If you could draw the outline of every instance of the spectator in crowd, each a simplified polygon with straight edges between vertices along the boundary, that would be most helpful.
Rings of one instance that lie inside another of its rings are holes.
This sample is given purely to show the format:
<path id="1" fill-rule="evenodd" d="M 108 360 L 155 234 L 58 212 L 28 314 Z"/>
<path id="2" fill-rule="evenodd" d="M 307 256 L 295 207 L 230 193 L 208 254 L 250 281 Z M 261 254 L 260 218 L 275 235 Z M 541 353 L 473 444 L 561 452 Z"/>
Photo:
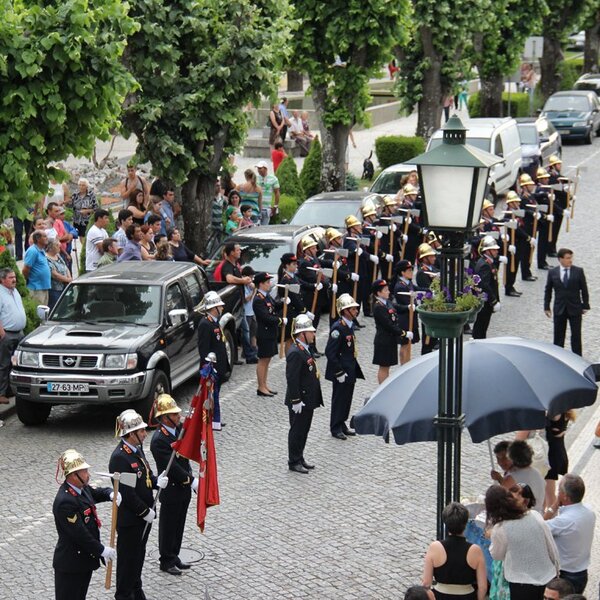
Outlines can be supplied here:
<path id="1" fill-rule="evenodd" d="M 149 224 L 146 224 L 141 227 L 142 236 L 140 244 L 141 246 L 141 250 L 142 260 L 153 260 L 156 253 L 156 246 L 154 242 L 154 237 L 155 233 L 153 229 Z"/>
<path id="2" fill-rule="evenodd" d="M 156 244 L 157 252 L 156 250 L 155 260 L 160 261 L 173 261 L 172 247 L 166 238 L 161 238 Z"/>
<path id="3" fill-rule="evenodd" d="M 97 264 L 97 268 L 112 264 L 116 261 L 119 255 L 123 250 L 123 249 L 119 247 L 119 243 L 116 239 L 111 237 L 112 238 L 107 238 L 102 241 L 102 251 L 103 253 Z"/>
<path id="4" fill-rule="evenodd" d="M 544 600 L 563 600 L 567 596 L 573 594 L 573 587 L 571 583 L 565 579 L 559 578 L 558 577 L 551 580 L 546 586 L 544 593 Z"/>
<path id="5" fill-rule="evenodd" d="M 33 221 L 33 230 L 29 237 L 28 243 L 28 247 L 33 244 L 33 232 L 37 231 L 41 231 L 45 233 L 49 241 L 57 240 L 57 235 L 56 231 L 48 219 L 42 216 L 36 216 Z"/>
<path id="6" fill-rule="evenodd" d="M 181 238 L 181 232 L 176 228 L 169 231 L 167 235 L 168 243 L 169 241 L 172 256 L 174 261 L 181 262 L 193 262 L 201 266 L 206 266 L 211 263 L 209 260 L 205 260 L 198 256 L 191 250 L 184 245 Z"/>
<path id="7" fill-rule="evenodd" d="M 127 242 L 126 230 L 133 222 L 133 213 L 128 209 L 123 209 L 119 211 L 117 219 L 118 227 L 117 231 L 112 235 L 117 242 L 119 253 L 123 250 Z"/>
<path id="8" fill-rule="evenodd" d="M 162 217 L 158 215 L 153 214 L 148 217 L 146 224 L 150 226 L 152 229 L 154 236 L 159 235 L 166 237 L 166 231 L 162 231 Z"/>
<path id="9" fill-rule="evenodd" d="M 24 264 L 22 273 L 27 283 L 27 287 L 30 291 L 32 297 L 35 301 L 37 305 L 47 305 L 49 292 L 51 285 L 51 278 L 50 267 L 46 258 L 45 249 L 48 243 L 48 239 L 47 234 L 43 231 L 35 231 L 32 235 L 32 244 L 27 250 L 24 257 Z"/>
<path id="10" fill-rule="evenodd" d="M 163 215 L 162 206 L 162 200 L 157 197 L 151 197 L 150 208 L 146 215 L 144 219 L 146 224 L 153 225 L 157 222 L 157 217 L 160 222 L 160 226 L 158 230 L 154 229 L 155 234 L 159 232 L 165 235 L 167 231 L 165 219 Z M 150 219 L 153 219 L 151 224 Z"/>
<path id="11" fill-rule="evenodd" d="M 51 281 L 48 297 L 48 307 L 53 308 L 66 286 L 72 281 L 72 277 L 70 273 L 67 265 L 60 254 L 61 245 L 58 240 L 47 242 L 46 251 L 46 257 L 50 269 Z"/>
<path id="12" fill-rule="evenodd" d="M 27 320 L 21 297 L 16 287 L 16 274 L 11 268 L 1 268 L 0 273 L 0 404 L 8 404 L 9 375 L 12 363 L 12 356 L 23 336 L 23 331 L 26 326 Z"/>
<path id="13" fill-rule="evenodd" d="M 158 177 L 155 177 L 151 184 L 149 194 L 154 196 L 163 197 L 167 189 L 166 183 Z"/>
<path id="14" fill-rule="evenodd" d="M 137 165 L 131 163 L 127 165 L 127 177 L 122 181 L 120 191 L 122 199 L 127 202 L 130 198 L 130 193 L 135 190 L 139 190 L 144 193 L 145 201 L 148 199 L 150 192 L 150 187 L 146 179 L 139 175 L 136 169 Z"/>
<path id="15" fill-rule="evenodd" d="M 64 214 L 64 207 L 54 202 L 50 202 L 46 208 L 47 220 L 48 222 L 56 232 L 56 238 L 60 245 L 61 250 L 65 255 L 67 251 L 67 245 L 73 238 L 73 236 L 67 232 L 64 225 L 64 221 L 59 218 L 59 214 Z"/>
<path id="16" fill-rule="evenodd" d="M 86 271 L 92 271 L 96 269 L 98 261 L 102 255 L 102 241 L 109 237 L 106 228 L 109 222 L 109 214 L 107 210 L 103 209 L 97 209 L 94 214 L 94 225 L 89 229 L 86 241 Z"/>
<path id="17" fill-rule="evenodd" d="M 215 194 L 211 209 L 211 234 L 218 243 L 223 238 L 223 219 L 226 202 L 225 198 L 221 192 L 221 188 L 218 181 L 215 185 Z"/>
<path id="18" fill-rule="evenodd" d="M 85 178 L 78 179 L 78 189 L 71 197 L 71 204 L 73 211 L 73 223 L 78 233 L 78 237 L 83 245 L 87 228 L 91 216 L 98 207 L 97 200 L 88 180 Z"/>
<path id="19" fill-rule="evenodd" d="M 258 186 L 256 173 L 251 169 L 246 169 L 244 172 L 245 182 L 237 187 L 240 198 L 240 203 L 250 205 L 252 209 L 253 214 L 252 218 L 255 223 L 259 223 L 262 209 L 262 189 Z"/>
<path id="20" fill-rule="evenodd" d="M 240 208 L 242 218 L 240 225 L 240 229 L 247 228 L 256 226 L 252 219 L 252 206 L 244 204 Z"/>
<path id="21" fill-rule="evenodd" d="M 281 129 L 279 136 L 284 143 L 288 132 L 287 131 L 291 124 L 290 121 L 290 114 L 288 108 L 289 101 L 287 97 L 282 97 L 279 105 L 279 109 L 281 114 L 283 118 L 283 126 Z"/>
<path id="22" fill-rule="evenodd" d="M 64 205 L 65 199 L 69 197 L 69 189 L 66 183 L 60 183 L 56 180 L 51 178 L 49 182 L 48 192 L 44 198 L 43 203 L 43 208 L 46 209 L 51 202 L 53 202 L 60 206 Z"/>
<path id="23" fill-rule="evenodd" d="M 122 253 L 117 257 L 117 262 L 120 262 L 134 260 L 142 261 L 141 248 L 141 240 L 143 235 L 140 226 L 134 223 L 127 228 L 126 233 L 128 241 Z"/>
<path id="24" fill-rule="evenodd" d="M 161 214 L 164 220 L 166 229 L 167 231 L 176 227 L 175 204 L 175 193 L 172 188 L 168 188 L 165 192 L 162 198 L 161 210 Z"/>
<path id="25" fill-rule="evenodd" d="M 229 206 L 226 211 L 226 216 L 227 222 L 225 228 L 225 232 L 227 236 L 229 236 L 236 232 L 240 227 L 241 221 L 241 217 L 239 209 L 233 206 Z"/>
<path id="26" fill-rule="evenodd" d="M 583 593 L 587 584 L 593 538 L 596 518 L 594 512 L 582 502 L 585 492 L 585 485 L 583 479 L 577 475 L 568 473 L 560 480 L 559 487 L 558 500 L 556 505 L 547 509 L 545 517 L 557 547 L 561 566 L 560 577 L 570 582 L 575 593 Z"/>
<path id="27" fill-rule="evenodd" d="M 449 121 L 450 114 L 450 110 L 452 107 L 454 103 L 454 96 L 452 95 L 448 95 L 444 98 L 443 103 L 443 109 L 445 122 Z"/>
<path id="28" fill-rule="evenodd" d="M 435 600 L 434 594 L 428 587 L 422 586 L 412 586 L 407 589 L 404 596 L 404 600 Z"/>
<path id="29" fill-rule="evenodd" d="M 508 456 L 508 449 L 511 442 L 504 440 L 499 442 L 495 445 L 493 450 L 497 463 L 502 470 L 502 473 L 493 469 L 490 475 L 492 479 L 501 484 L 504 485 L 504 479 L 510 476 L 510 472 L 513 466 L 512 462 Z"/>
<path id="30" fill-rule="evenodd" d="M 290 137 L 300 149 L 301 156 L 307 156 L 310 149 L 311 140 L 308 139 L 304 131 L 303 123 L 298 110 L 292 111 L 292 116 L 290 120 Z"/>
<path id="31" fill-rule="evenodd" d="M 133 222 L 139 224 L 140 226 L 144 224 L 144 220 L 148 210 L 143 191 L 135 189 L 129 195 L 129 200 L 127 208 L 133 215 Z"/>
<path id="32" fill-rule="evenodd" d="M 536 503 L 536 511 L 542 513 L 545 494 L 545 482 L 539 471 L 532 466 L 533 456 L 533 450 L 529 444 L 523 440 L 516 440 L 509 445 L 508 452 L 508 456 L 512 464 L 510 476 L 505 478 L 502 485 L 508 489 L 517 484 L 525 484 L 529 485 L 533 492 Z"/>
<path id="33" fill-rule="evenodd" d="M 248 284 L 244 285 L 244 318 L 241 323 L 242 335 L 242 343 L 244 355 L 247 364 L 257 364 L 258 360 L 257 355 L 256 335 L 257 331 L 257 323 L 252 304 L 257 289 L 252 281 Z M 241 272 L 242 277 L 246 277 L 253 278 L 255 274 L 254 269 L 249 265 L 245 265 Z"/>
<path id="34" fill-rule="evenodd" d="M 284 159 L 288 157 L 288 156 L 284 149 L 284 144 L 279 141 L 275 142 L 273 150 L 271 152 L 271 156 L 273 167 L 274 174 L 276 173 L 281 163 Z"/>
<path id="35" fill-rule="evenodd" d="M 543 600 L 545 585 L 558 574 L 558 553 L 550 532 L 546 524 L 538 513 L 532 510 L 527 510 L 523 505 L 510 491 L 499 485 L 492 485 L 486 492 L 485 503 L 488 527 L 491 531 L 490 554 L 494 560 L 504 560 L 504 575 L 509 584 L 511 600 Z"/>
<path id="36" fill-rule="evenodd" d="M 465 540 L 464 533 L 469 517 L 469 512 L 463 505 L 457 502 L 452 502 L 443 509 L 442 518 L 449 536 L 444 541 L 435 541 L 431 543 L 425 557 L 425 563 L 422 584 L 427 587 L 432 585 L 434 578 L 435 582 L 434 588 L 436 597 L 447 599 L 458 597 L 464 600 L 485 600 L 487 589 L 487 581 L 485 559 L 480 547 Z"/>
<path id="37" fill-rule="evenodd" d="M 285 138 L 285 134 L 287 130 L 284 116 L 282 115 L 279 104 L 273 104 L 269 114 L 268 125 L 270 129 L 269 134 L 269 141 L 270 149 L 272 150 L 276 141 L 283 141 Z"/>
<path id="38" fill-rule="evenodd" d="M 29 209 L 29 213 L 28 217 L 24 219 L 14 216 L 12 217 L 14 230 L 15 256 L 16 260 L 19 261 L 23 259 L 23 251 L 27 249 L 30 245 L 29 238 L 32 227 L 33 209 Z"/>
<path id="39" fill-rule="evenodd" d="M 264 161 L 259 161 L 256 165 L 258 175 L 257 180 L 257 184 L 262 191 L 262 203 L 260 225 L 268 225 L 270 221 L 279 211 L 280 191 L 280 186 L 278 178 L 274 175 L 268 174 L 268 164 Z"/>
<path id="40" fill-rule="evenodd" d="M 315 135 L 311 133 L 310 129 L 309 120 L 309 116 L 307 111 L 303 111 L 301 114 L 301 119 L 305 137 L 310 143 L 315 139 Z"/>
<path id="41" fill-rule="evenodd" d="M 228 199 L 228 205 L 239 207 L 241 201 L 240 194 L 237 189 L 234 189 L 229 192 Z"/>

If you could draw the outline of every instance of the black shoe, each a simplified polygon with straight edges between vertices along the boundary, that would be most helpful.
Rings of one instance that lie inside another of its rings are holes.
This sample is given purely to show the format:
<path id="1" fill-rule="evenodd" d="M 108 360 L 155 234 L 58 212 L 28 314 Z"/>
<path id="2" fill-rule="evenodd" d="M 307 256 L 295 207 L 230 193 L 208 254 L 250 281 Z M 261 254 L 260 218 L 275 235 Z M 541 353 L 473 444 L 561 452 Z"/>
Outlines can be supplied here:
<path id="1" fill-rule="evenodd" d="M 339 433 L 332 433 L 332 437 L 333 437 L 340 440 L 347 440 L 347 438 L 345 434 L 341 432 L 337 432 Z"/>
<path id="2" fill-rule="evenodd" d="M 357 435 L 356 432 L 347 428 L 343 431 L 343 432 L 345 436 L 349 437 L 353 437 Z"/>
<path id="3" fill-rule="evenodd" d="M 244 364 L 243 361 L 239 360 L 237 360 L 232 363 L 235 365 L 240 365 Z"/>
<path id="4" fill-rule="evenodd" d="M 256 364 L 258 363 L 258 359 L 256 358 L 246 359 L 246 364 Z"/>
<path id="5" fill-rule="evenodd" d="M 531 275 L 527 277 L 522 279 L 524 281 L 528 282 L 532 282 L 537 281 L 538 278 L 532 275 Z"/>
<path id="6" fill-rule="evenodd" d="M 364 326 L 360 324 L 356 319 L 354 322 L 354 326 L 356 329 L 360 329 L 364 328 Z"/>
<path id="7" fill-rule="evenodd" d="M 269 390 L 270 394 L 273 395 L 273 396 L 278 394 L 278 392 L 277 391 Z"/>
<path id="8" fill-rule="evenodd" d="M 186 570 L 191 568 L 191 564 L 185 563 L 179 560 L 178 561 L 176 564 L 177 568 L 178 568 L 181 570 Z"/>
<path id="9" fill-rule="evenodd" d="M 306 469 L 311 470 L 315 468 L 315 465 L 308 464 L 303 458 L 301 461 L 302 466 Z"/>
<path id="10" fill-rule="evenodd" d="M 521 295 L 521 293 L 520 293 L 515 290 L 511 290 L 506 292 L 505 291 L 505 295 L 511 297 L 520 297 Z"/>
<path id="11" fill-rule="evenodd" d="M 257 395 L 263 397 L 273 397 L 274 395 L 275 394 L 269 393 L 265 393 L 257 389 Z"/>
<path id="12" fill-rule="evenodd" d="M 289 470 L 292 471 L 303 474 L 307 474 L 310 472 L 301 464 L 297 464 L 293 465 L 289 465 Z"/>
<path id="13" fill-rule="evenodd" d="M 313 350 L 312 354 L 314 358 L 319 358 L 323 356 L 323 353 L 322 353 L 317 350 Z"/>
<path id="14" fill-rule="evenodd" d="M 551 251 L 553 252 L 549 252 L 548 251 L 547 256 L 552 257 L 557 257 L 558 255 L 556 251 Z"/>
<path id="15" fill-rule="evenodd" d="M 538 267 L 538 270 L 550 270 L 552 267 L 550 265 L 546 264 L 543 265 Z"/>
<path id="16" fill-rule="evenodd" d="M 161 571 L 168 573 L 168 574 L 180 576 L 182 572 L 177 566 L 173 565 L 172 566 L 167 568 L 160 566 Z"/>

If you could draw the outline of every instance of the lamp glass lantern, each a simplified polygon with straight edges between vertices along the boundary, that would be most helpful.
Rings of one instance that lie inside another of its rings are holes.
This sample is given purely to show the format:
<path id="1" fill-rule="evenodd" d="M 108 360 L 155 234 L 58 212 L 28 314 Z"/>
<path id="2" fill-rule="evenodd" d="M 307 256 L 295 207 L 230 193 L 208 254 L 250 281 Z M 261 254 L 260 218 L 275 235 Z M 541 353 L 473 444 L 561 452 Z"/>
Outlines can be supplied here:
<path id="1" fill-rule="evenodd" d="M 468 232 L 478 227 L 483 201 L 487 192 L 490 168 L 502 160 L 497 156 L 479 149 L 466 143 L 466 129 L 460 119 L 454 114 L 443 127 L 443 136 L 441 144 L 410 161 L 417 166 L 423 201 L 424 222 L 426 226 L 437 231 Z"/>

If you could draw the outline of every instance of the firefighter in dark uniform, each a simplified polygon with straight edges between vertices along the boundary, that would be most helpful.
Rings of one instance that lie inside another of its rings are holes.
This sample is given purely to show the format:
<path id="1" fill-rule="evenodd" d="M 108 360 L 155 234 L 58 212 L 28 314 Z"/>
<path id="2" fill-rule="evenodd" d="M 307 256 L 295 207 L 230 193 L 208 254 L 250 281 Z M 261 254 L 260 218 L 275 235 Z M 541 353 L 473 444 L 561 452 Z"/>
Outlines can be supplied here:
<path id="1" fill-rule="evenodd" d="M 409 341 L 413 339 L 413 333 L 405 330 L 400 326 L 398 313 L 389 299 L 390 291 L 386 280 L 378 279 L 372 284 L 373 304 L 373 312 L 376 328 L 374 343 L 374 351 L 372 363 L 379 366 L 378 373 L 378 383 L 381 384 L 389 375 L 390 367 L 398 364 L 398 344 L 403 340 Z"/>
<path id="2" fill-rule="evenodd" d="M 396 266 L 396 270 L 397 276 L 393 296 L 398 316 L 398 324 L 402 329 L 413 333 L 412 343 L 417 344 L 420 340 L 419 331 L 418 316 L 414 304 L 414 298 L 417 288 L 413 282 L 413 266 L 411 262 L 406 260 L 401 260 Z M 408 340 L 401 340 L 399 356 L 401 366 L 410 360 Z M 412 324 L 410 317 L 410 308 L 411 302 L 413 305 Z"/>
<path id="3" fill-rule="evenodd" d="M 496 224 L 494 208 L 494 204 L 486 198 L 483 203 L 479 225 L 478 229 L 470 240 L 471 249 L 470 258 L 470 263 L 472 267 L 476 264 L 480 257 L 479 250 L 482 237 L 485 233 L 494 232 L 500 232 L 500 227 Z"/>
<path id="4" fill-rule="evenodd" d="M 352 272 L 358 273 L 359 277 L 357 285 L 356 301 L 362 306 L 363 314 L 368 317 L 371 316 L 371 308 L 369 302 L 369 297 L 370 293 L 369 284 L 372 274 L 372 267 L 371 263 L 376 266 L 379 264 L 379 257 L 369 252 L 368 247 L 362 245 L 359 240 L 362 236 L 362 225 L 354 215 L 348 215 L 345 219 L 345 225 L 348 232 L 343 244 L 344 248 L 348 250 L 348 266 Z M 358 252 L 358 270 L 356 270 L 356 255 Z M 352 289 L 351 295 L 355 296 Z"/>
<path id="5" fill-rule="evenodd" d="M 327 358 L 326 379 L 332 382 L 333 388 L 331 406 L 330 431 L 333 437 L 342 440 L 346 440 L 348 436 L 355 436 L 355 432 L 349 429 L 346 424 L 350 411 L 355 383 L 357 379 L 365 379 L 357 360 L 357 352 L 356 341 L 353 328 L 353 322 L 358 314 L 359 306 L 349 294 L 343 294 L 337 300 L 337 312 L 339 317 L 332 325 L 325 352 Z"/>
<path id="6" fill-rule="evenodd" d="M 280 265 L 277 272 L 279 290 L 278 295 L 283 298 L 284 296 L 284 289 L 281 285 L 296 285 L 300 286 L 300 280 L 297 274 L 298 266 L 298 258 L 292 253 L 284 253 L 280 260 Z M 307 313 L 312 321 L 314 314 L 308 310 L 304 302 L 301 294 L 288 289 L 288 297 L 290 300 L 287 310 L 287 323 L 285 326 L 285 350 L 286 354 L 292 343 L 292 323 L 294 318 L 301 314 Z"/>
<path id="7" fill-rule="evenodd" d="M 359 276 L 353 272 L 348 263 L 348 258 L 337 255 L 337 287 L 333 290 L 336 294 L 341 295 L 345 293 L 352 293 L 353 281 L 359 281 Z M 327 247 L 324 251 L 322 262 L 323 266 L 334 269 L 334 258 L 336 249 L 343 249 L 343 234 L 335 228 L 331 227 L 325 231 L 325 238 L 327 242 Z"/>
<path id="8" fill-rule="evenodd" d="M 397 216 L 397 200 L 391 196 L 387 195 L 383 197 L 383 206 L 380 218 L 376 221 L 376 225 L 388 227 L 388 233 L 382 233 L 379 243 L 379 248 L 382 253 L 385 253 L 386 263 L 388 255 L 392 257 L 392 263 L 400 259 L 400 243 L 402 240 L 402 232 L 401 227 L 392 221 L 392 217 Z M 393 245 L 391 242 L 390 230 L 393 230 Z M 387 269 L 387 264 L 381 264 L 381 270 Z M 384 258 L 380 253 L 380 259 Z"/>
<path id="9" fill-rule="evenodd" d="M 504 220 L 516 223 L 516 229 L 514 229 L 514 244 L 512 244 L 512 229 L 507 229 L 509 237 L 508 254 L 509 267 L 507 271 L 505 290 L 505 295 L 510 296 L 518 297 L 522 294 L 514 288 L 514 285 L 519 266 L 523 269 L 523 261 L 528 261 L 529 257 L 530 243 L 530 238 L 525 229 L 525 224 L 523 218 L 513 215 L 514 211 L 520 210 L 521 198 L 512 190 L 508 192 L 506 197 L 507 209 Z M 515 268 L 513 273 L 510 267 L 512 263 L 512 255 L 514 255 Z"/>
<path id="10" fill-rule="evenodd" d="M 127 409 L 118 416 L 116 422 L 116 433 L 121 439 L 110 459 L 109 466 L 110 473 L 135 473 L 137 477 L 135 488 L 121 485 L 122 501 L 118 511 L 117 532 L 117 563 L 115 600 L 145 600 L 141 577 L 146 551 L 146 545 L 152 523 L 156 516 L 153 506 L 153 490 L 167 487 L 169 480 L 163 471 L 158 477 L 154 475 L 141 447 L 146 436 L 146 424 L 138 413 L 132 409 Z"/>
<path id="11" fill-rule="evenodd" d="M 304 457 L 304 451 L 313 416 L 313 411 L 323 405 L 323 401 L 318 367 L 310 348 L 314 342 L 315 332 L 312 321 L 308 315 L 300 315 L 294 320 L 292 333 L 294 341 L 286 355 L 286 377 L 287 385 L 285 403 L 288 407 L 290 428 L 288 435 L 288 466 L 291 471 L 306 474 L 315 466 L 307 463 Z"/>
<path id="12" fill-rule="evenodd" d="M 385 233 L 378 231 L 375 224 L 377 218 L 377 210 L 375 205 L 371 200 L 367 200 L 361 208 L 361 212 L 363 216 L 362 230 L 364 234 L 369 236 L 370 241 L 369 246 L 369 253 L 378 256 L 379 260 L 378 263 L 382 263 L 380 268 L 387 273 L 387 266 L 383 261 L 389 263 L 394 261 L 393 255 L 388 253 L 389 241 L 386 246 L 382 241 Z M 377 276 L 378 270 L 378 264 L 374 263 L 370 267 L 371 271 L 370 276 L 370 280 Z M 386 226 L 390 225 L 388 220 Z"/>
<path id="13" fill-rule="evenodd" d="M 315 239 L 311 236 L 305 236 L 301 241 L 301 248 L 303 253 L 303 257 L 299 262 L 298 277 L 300 281 L 302 298 L 305 306 L 311 311 L 316 290 L 317 293 L 317 300 L 314 312 L 313 326 L 317 329 L 320 321 L 321 313 L 329 308 L 329 292 L 333 287 L 329 278 L 322 276 L 320 278 L 317 270 L 323 266 L 317 257 L 318 245 Z M 321 353 L 316 349 L 316 335 L 311 350 L 316 358 L 320 357 Z"/>
<path id="14" fill-rule="evenodd" d="M 532 282 L 537 280 L 537 277 L 533 276 L 531 272 L 531 251 L 530 247 L 538 247 L 537 232 L 535 237 L 533 234 L 534 224 L 534 219 L 538 219 L 538 229 L 543 217 L 538 210 L 538 203 L 533 193 L 535 187 L 535 183 L 527 173 L 520 175 L 519 181 L 521 188 L 521 197 L 520 208 L 525 214 L 523 219 L 525 231 L 529 238 L 529 242 L 530 246 L 522 253 L 521 264 L 521 273 L 523 281 Z"/>
<path id="15" fill-rule="evenodd" d="M 501 304 L 499 300 L 498 277 L 498 267 L 497 260 L 500 249 L 495 239 L 490 236 L 486 236 L 481 240 L 480 251 L 481 256 L 475 266 L 474 273 L 478 275 L 480 279 L 478 287 L 488 296 L 477 316 L 473 328 L 472 335 L 473 339 L 483 339 L 487 337 L 487 331 L 490 321 L 492 313 L 500 312 L 501 308 Z"/>
<path id="16" fill-rule="evenodd" d="M 257 288 L 257 292 L 253 301 L 253 308 L 257 322 L 257 345 L 258 349 L 257 380 L 257 395 L 263 397 L 272 397 L 278 393 L 268 388 L 267 379 L 268 369 L 271 358 L 278 353 L 278 341 L 279 327 L 286 325 L 288 320 L 279 316 L 282 306 L 281 300 L 275 299 L 270 295 L 272 275 L 265 272 L 258 272 L 253 279 Z"/>
<path id="17" fill-rule="evenodd" d="M 549 172 L 549 180 L 548 184 L 556 187 L 560 185 L 561 189 L 555 189 L 555 198 L 554 209 L 555 219 L 553 223 L 553 238 L 548 247 L 548 256 L 557 257 L 557 241 L 560 231 L 563 218 L 571 219 L 571 212 L 567 205 L 567 192 L 564 185 L 570 185 L 561 174 L 562 162 L 558 156 L 552 155 L 549 159 L 548 174 Z"/>
<path id="18" fill-rule="evenodd" d="M 557 215 L 562 215 L 563 210 L 556 202 L 556 197 L 555 192 L 547 187 L 549 184 L 550 174 L 543 168 L 541 167 L 536 170 L 536 179 L 537 185 L 534 192 L 534 195 L 539 204 L 547 206 L 547 211 L 543 219 L 538 225 L 539 236 L 538 236 L 537 259 L 538 269 L 543 270 L 551 269 L 546 260 L 552 243 L 548 241 L 549 229 L 552 228 Z M 554 194 L 554 202 L 551 203 L 551 194 Z M 552 203 L 552 211 L 550 210 Z"/>
<path id="19" fill-rule="evenodd" d="M 227 353 L 225 334 L 220 325 L 219 319 L 223 311 L 224 303 L 217 292 L 209 291 L 204 295 L 204 303 L 205 315 L 198 324 L 198 347 L 201 367 L 206 363 L 208 354 L 213 351 L 217 360 L 214 365 L 216 372 L 216 378 L 213 392 L 214 400 L 212 430 L 220 431 L 224 425 L 221 420 L 220 403 L 219 399 L 221 386 L 231 368 Z"/>
<path id="20" fill-rule="evenodd" d="M 423 229 L 420 224 L 420 217 L 411 214 L 410 211 L 414 209 L 420 209 L 420 202 L 418 199 L 418 189 L 411 184 L 407 183 L 403 188 L 403 200 L 400 209 L 400 213 L 409 221 L 403 225 L 401 231 L 402 235 L 398 237 L 400 243 L 404 242 L 404 254 L 401 258 L 406 259 L 412 262 L 416 259 L 418 247 L 423 241 Z"/>
<path id="21" fill-rule="evenodd" d="M 54 551 L 53 566 L 55 573 L 55 600 L 85 600 L 93 571 L 100 567 L 100 561 L 116 560 L 116 550 L 101 543 L 99 529 L 101 524 L 96 511 L 96 503 L 112 500 L 114 492 L 109 488 L 93 488 L 88 485 L 90 479 L 89 466 L 76 450 L 70 449 L 64 452 L 59 459 L 57 473 L 62 472 L 65 478 L 57 493 L 53 505 L 53 513 L 58 536 L 58 541 Z M 116 503 L 120 505 L 120 492 Z"/>
<path id="22" fill-rule="evenodd" d="M 440 271 L 435 265 L 437 254 L 435 250 L 427 243 L 422 243 L 418 249 L 418 269 L 416 277 L 416 284 L 418 291 L 425 291 L 430 289 L 433 279 L 440 276 Z M 423 355 L 432 352 L 438 344 L 438 340 L 427 335 L 423 325 L 421 334 L 422 345 L 421 354 Z"/>
<path id="23" fill-rule="evenodd" d="M 179 555 L 181 547 L 188 507 L 191 499 L 192 490 L 197 492 L 198 480 L 194 478 L 188 459 L 176 455 L 168 472 L 169 484 L 160 494 L 159 535 L 160 569 L 172 575 L 181 575 L 182 570 L 189 569 L 191 565 L 180 560 Z M 152 438 L 150 448 L 159 472 L 166 470 L 173 451 L 171 446 L 178 438 L 181 432 L 180 417 L 181 410 L 169 394 L 160 394 L 155 401 L 153 415 L 159 425 Z"/>

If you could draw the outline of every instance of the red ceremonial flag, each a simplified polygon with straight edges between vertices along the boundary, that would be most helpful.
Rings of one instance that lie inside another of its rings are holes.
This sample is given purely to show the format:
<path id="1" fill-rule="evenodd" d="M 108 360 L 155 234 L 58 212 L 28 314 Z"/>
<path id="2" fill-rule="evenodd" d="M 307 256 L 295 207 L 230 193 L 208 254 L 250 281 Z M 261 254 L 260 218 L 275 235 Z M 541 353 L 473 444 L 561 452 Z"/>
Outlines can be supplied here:
<path id="1" fill-rule="evenodd" d="M 214 368 L 210 362 L 201 369 L 200 386 L 200 393 L 193 397 L 190 409 L 190 413 L 183 423 L 183 437 L 172 444 L 172 448 L 182 456 L 199 463 L 199 483 L 197 495 L 197 523 L 201 531 L 204 531 L 207 508 L 219 504 L 219 495 L 216 456 L 212 426 L 212 420 L 214 401 L 213 397 L 215 378 Z"/>

